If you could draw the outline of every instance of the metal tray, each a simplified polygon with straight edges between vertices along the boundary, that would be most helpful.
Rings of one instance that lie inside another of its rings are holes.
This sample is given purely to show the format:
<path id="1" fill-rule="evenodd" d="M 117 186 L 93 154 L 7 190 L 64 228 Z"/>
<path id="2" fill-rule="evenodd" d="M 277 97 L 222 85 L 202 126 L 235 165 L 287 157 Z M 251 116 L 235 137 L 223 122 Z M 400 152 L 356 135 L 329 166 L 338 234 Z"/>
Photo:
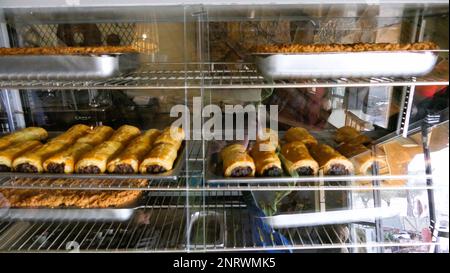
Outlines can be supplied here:
<path id="1" fill-rule="evenodd" d="M 386 208 L 376 207 L 378 208 L 357 209 L 353 209 L 334 211 L 307 213 L 302 213 L 286 214 L 267 217 L 262 217 L 263 221 L 270 226 L 277 229 L 282 228 L 304 227 L 311 226 L 343 224 L 347 224 L 357 222 L 373 222 L 378 218 L 391 218 L 399 215 L 400 211 L 390 208 Z"/>
<path id="2" fill-rule="evenodd" d="M 97 79 L 106 78 L 119 75 L 119 74 L 134 71 L 139 65 L 139 54 L 135 53 L 125 53 L 121 54 L 95 55 L 44 55 L 0 56 L 0 79 L 12 80 L 49 79 L 59 79 L 63 80 L 84 79 Z"/>
<path id="3" fill-rule="evenodd" d="M 12 179 L 21 178 L 37 178 L 60 179 L 155 179 L 173 181 L 177 181 L 179 173 L 184 165 L 184 161 L 186 145 L 185 141 L 183 141 L 181 146 L 178 151 L 178 155 L 174 163 L 174 167 L 169 171 L 163 173 L 155 174 L 88 174 L 64 174 L 42 173 L 29 173 L 7 172 L 0 172 L 0 178 L 8 178 Z"/>
<path id="4" fill-rule="evenodd" d="M 276 80 L 300 78 L 332 78 L 347 77 L 351 78 L 364 77 L 401 77 L 422 76 L 430 72 L 434 67 L 438 59 L 438 51 L 380 51 L 358 52 L 327 52 L 319 53 L 261 54 L 254 54 L 256 58 L 256 63 L 260 71 L 266 78 Z"/>
<path id="5" fill-rule="evenodd" d="M 74 207 L 60 208 L 0 208 L 0 220 L 20 220 L 24 221 L 29 220 L 36 220 L 49 221 L 56 220 L 79 221 L 94 221 L 98 220 L 107 221 L 127 221 L 132 217 L 137 209 L 141 209 L 145 197 L 142 193 L 137 199 L 124 207 L 110 208 L 78 208 Z"/>

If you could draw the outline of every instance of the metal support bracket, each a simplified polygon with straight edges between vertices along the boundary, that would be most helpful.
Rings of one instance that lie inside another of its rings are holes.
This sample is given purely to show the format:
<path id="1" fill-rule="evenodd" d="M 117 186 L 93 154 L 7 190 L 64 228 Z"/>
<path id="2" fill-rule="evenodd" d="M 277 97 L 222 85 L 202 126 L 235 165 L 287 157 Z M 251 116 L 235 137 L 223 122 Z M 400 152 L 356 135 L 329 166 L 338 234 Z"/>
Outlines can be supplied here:
<path id="1" fill-rule="evenodd" d="M 402 99 L 400 112 L 399 116 L 397 132 L 398 135 L 401 135 L 406 138 L 408 134 L 411 112 L 413 104 L 414 93 L 415 89 L 415 85 L 410 85 L 412 86 L 406 86 L 404 90 Z"/>

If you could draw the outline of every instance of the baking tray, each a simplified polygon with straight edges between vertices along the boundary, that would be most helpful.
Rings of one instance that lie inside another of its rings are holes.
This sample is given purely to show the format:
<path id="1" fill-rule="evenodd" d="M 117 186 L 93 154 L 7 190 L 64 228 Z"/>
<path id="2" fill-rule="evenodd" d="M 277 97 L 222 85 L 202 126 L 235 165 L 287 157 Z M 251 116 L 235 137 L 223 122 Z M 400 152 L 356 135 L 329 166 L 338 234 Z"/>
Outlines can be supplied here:
<path id="1" fill-rule="evenodd" d="M 4 177 L 12 179 L 21 178 L 37 178 L 60 179 L 155 179 L 171 181 L 177 181 L 179 175 L 181 170 L 184 165 L 184 161 L 186 144 L 184 140 L 178 151 L 178 155 L 174 163 L 172 170 L 163 173 L 155 174 L 99 174 L 64 174 L 42 173 L 30 173 L 8 172 L 0 172 L 0 178 L 4 178 Z"/>
<path id="2" fill-rule="evenodd" d="M 144 208 L 143 204 L 145 203 L 145 194 L 141 194 L 137 199 L 126 206 L 114 208 L 76 208 L 72 207 L 62 208 L 0 208 L 0 220 L 22 220 L 20 221 L 35 220 L 50 221 L 55 220 L 62 221 L 60 220 L 75 221 L 95 221 L 99 220 L 106 221 L 126 221 L 130 219 L 138 209 Z"/>
<path id="3" fill-rule="evenodd" d="M 266 78 L 276 80 L 302 78 L 334 78 L 347 77 L 351 78 L 366 77 L 400 77 L 423 76 L 430 72 L 434 67 L 438 59 L 438 50 L 424 50 L 422 51 L 379 51 L 357 52 L 334 52 L 312 53 L 287 53 L 283 54 L 277 53 L 260 53 L 254 54 L 256 64 L 260 71 Z"/>
<path id="4" fill-rule="evenodd" d="M 0 79 L 5 80 L 56 79 L 63 80 L 86 79 L 98 79 L 112 77 L 124 73 L 130 72 L 138 68 L 139 64 L 139 53 L 114 53 L 116 54 L 98 55 L 31 55 L 9 56 L 0 56 Z"/>
<path id="5" fill-rule="evenodd" d="M 334 211 L 319 212 L 286 214 L 267 217 L 262 217 L 263 221 L 270 226 L 277 229 L 284 228 L 291 228 L 326 225 L 345 224 L 357 222 L 373 222 L 377 219 L 384 218 L 391 218 L 400 215 L 400 211 L 390 208 L 383 208 L 379 207 L 377 208 L 357 209 L 353 209 Z"/>

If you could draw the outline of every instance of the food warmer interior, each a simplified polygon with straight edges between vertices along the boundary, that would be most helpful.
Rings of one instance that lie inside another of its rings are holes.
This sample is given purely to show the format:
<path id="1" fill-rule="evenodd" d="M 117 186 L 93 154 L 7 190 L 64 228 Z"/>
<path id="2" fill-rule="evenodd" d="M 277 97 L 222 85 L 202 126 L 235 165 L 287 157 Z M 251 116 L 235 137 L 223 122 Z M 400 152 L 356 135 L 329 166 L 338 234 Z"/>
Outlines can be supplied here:
<path id="1" fill-rule="evenodd" d="M 325 1 L 244 1 L 230 5 L 217 1 L 191 1 L 187 4 L 151 1 L 15 1 L 0 1 L 0 88 L 1 92 L 0 187 L 0 252 L 220 252 L 224 251 L 377 253 L 420 252 L 448 252 L 448 155 L 448 34 L 449 6 L 447 1 Z M 254 149 L 259 142 L 248 137 L 255 123 L 277 129 L 276 149 L 258 154 Z M 258 109 L 256 118 L 249 112 L 242 116 L 248 118 L 240 130 L 238 121 L 233 128 L 245 135 L 243 139 L 223 137 L 219 126 L 239 116 L 238 112 L 226 112 L 230 105 Z M 206 139 L 197 128 L 208 125 L 211 113 L 215 113 L 215 139 Z M 311 160 L 304 164 L 288 154 L 296 153 Z M 168 136 L 176 122 L 185 129 Z M 261 165 L 269 153 L 272 161 L 268 168 Z M 261 113 L 265 108 L 268 118 L 261 122 Z M 227 156 L 222 151 L 234 145 Z"/>

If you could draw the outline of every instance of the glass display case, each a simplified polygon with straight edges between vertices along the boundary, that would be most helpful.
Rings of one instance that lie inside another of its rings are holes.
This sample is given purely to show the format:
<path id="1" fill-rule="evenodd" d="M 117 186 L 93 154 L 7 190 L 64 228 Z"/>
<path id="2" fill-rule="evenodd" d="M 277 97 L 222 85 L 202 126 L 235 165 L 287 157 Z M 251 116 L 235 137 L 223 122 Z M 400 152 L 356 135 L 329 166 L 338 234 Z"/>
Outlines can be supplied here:
<path id="1" fill-rule="evenodd" d="M 0 172 L 0 252 L 174 252 L 238 251 L 299 252 L 448 252 L 448 24 L 449 6 L 447 1 L 352 1 L 289 1 L 263 2 L 243 1 L 229 5 L 220 1 L 190 1 L 186 4 L 152 1 L 48 1 L 37 6 L 31 1 L 7 1 L 0 2 L 0 118 L 2 134 L 15 132 L 26 127 L 43 127 L 51 138 L 79 123 L 90 127 L 109 126 L 116 130 L 126 124 L 145 130 L 182 126 L 186 136 L 175 156 L 172 170 L 161 174 L 135 173 L 128 174 L 42 173 Z M 275 152 L 284 165 L 280 176 L 224 177 L 221 151 L 229 144 L 240 143 L 250 151 L 257 143 L 251 130 L 262 126 L 277 129 L 280 145 Z M 286 133 L 292 127 L 303 127 L 318 141 L 340 151 L 352 167 L 352 171 L 338 176 L 328 172 L 321 165 L 315 176 L 294 174 L 287 170 L 283 149 Z M 332 52 L 324 62 L 322 50 L 300 54 L 293 52 L 258 52 L 266 46 L 312 45 L 363 44 L 402 44 L 432 42 L 438 47 L 412 51 L 422 64 L 431 59 L 433 63 L 425 73 L 410 75 L 406 70 L 420 64 L 403 49 L 379 62 L 354 52 Z M 337 130 L 345 126 L 369 139 L 360 152 L 345 153 L 336 138 Z M 68 202 L 89 196 L 93 198 L 139 196 L 131 203 L 101 207 Z M 316 72 L 311 68 L 337 59 L 340 65 Z M 345 75 L 346 60 L 352 59 L 358 68 Z M 314 56 L 304 67 L 291 68 L 306 56 Z M 73 49 L 95 48 L 96 52 L 63 53 Z M 133 48 L 133 53 L 107 51 Z M 33 49 L 41 52 L 25 60 Z M 1 51 L 3 47 L 19 51 Z M 311 74 L 300 74 L 302 69 Z"/>

